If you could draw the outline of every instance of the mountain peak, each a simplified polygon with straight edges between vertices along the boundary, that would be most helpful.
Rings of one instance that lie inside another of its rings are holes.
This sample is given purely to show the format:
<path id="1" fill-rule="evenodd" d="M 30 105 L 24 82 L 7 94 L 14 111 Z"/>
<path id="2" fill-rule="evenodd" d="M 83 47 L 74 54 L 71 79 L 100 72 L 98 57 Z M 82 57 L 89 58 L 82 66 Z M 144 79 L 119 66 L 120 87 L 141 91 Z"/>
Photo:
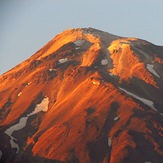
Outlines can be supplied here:
<path id="1" fill-rule="evenodd" d="M 162 56 L 158 53 L 153 51 L 149 52 L 144 52 L 141 48 L 149 46 L 147 47 L 154 49 L 158 48 L 154 45 L 149 43 L 149 42 L 135 38 L 125 38 L 113 35 L 109 33 L 101 31 L 97 29 L 91 28 L 76 28 L 72 29 L 66 30 L 56 36 L 49 42 L 31 57 L 27 60 L 23 62 L 12 70 L 9 71 L 5 76 L 14 72 L 18 73 L 27 67 L 32 63 L 30 62 L 36 62 L 41 63 L 46 62 L 46 58 L 54 56 L 59 59 L 60 58 L 62 63 L 64 61 L 75 61 L 80 62 L 80 66 L 94 66 L 106 69 L 108 71 L 114 75 L 118 76 L 120 80 L 119 81 L 125 80 L 128 81 L 134 77 L 138 78 L 149 84 L 154 85 L 152 86 L 159 87 L 155 79 L 154 75 L 158 77 L 159 70 L 157 73 L 152 73 L 148 68 L 150 67 L 147 65 L 151 65 L 154 63 L 158 64 L 159 59 L 161 64 L 162 60 Z M 63 48 L 68 47 L 72 50 L 74 49 L 75 53 L 79 53 L 82 55 L 77 55 L 69 56 L 66 54 L 59 57 L 59 55 L 54 55 Z M 131 67 L 126 69 L 126 65 L 127 66 Z"/>

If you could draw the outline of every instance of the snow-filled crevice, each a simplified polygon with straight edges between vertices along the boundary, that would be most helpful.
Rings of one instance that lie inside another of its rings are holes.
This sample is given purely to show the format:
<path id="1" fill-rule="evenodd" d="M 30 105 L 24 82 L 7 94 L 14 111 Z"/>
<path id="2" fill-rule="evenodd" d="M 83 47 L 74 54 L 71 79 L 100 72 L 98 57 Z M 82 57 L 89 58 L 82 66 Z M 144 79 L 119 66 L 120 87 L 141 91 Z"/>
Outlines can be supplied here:
<path id="1" fill-rule="evenodd" d="M 151 108 L 152 109 L 156 111 L 158 111 L 154 106 L 154 102 L 146 99 L 144 98 L 142 98 L 124 89 L 120 87 L 118 87 L 120 90 L 131 96 L 140 101 Z"/>
<path id="2" fill-rule="evenodd" d="M 156 71 L 154 69 L 154 65 L 152 64 L 147 64 L 146 66 L 149 72 L 151 72 L 151 73 L 159 78 L 160 78 L 160 77 Z"/>
<path id="3" fill-rule="evenodd" d="M 48 110 L 49 98 L 47 97 L 45 97 L 41 102 L 40 104 L 37 104 L 34 110 L 34 111 L 29 114 L 26 115 L 28 116 L 22 117 L 21 117 L 18 123 L 14 125 L 7 129 L 4 133 L 8 135 L 10 138 L 10 140 L 11 148 L 16 149 L 16 153 L 19 153 L 19 145 L 16 143 L 17 139 L 12 136 L 13 132 L 18 131 L 22 129 L 26 126 L 27 121 L 29 117 L 38 113 L 42 111 L 45 112 Z"/>
<path id="4" fill-rule="evenodd" d="M 112 139 L 108 138 L 108 146 L 111 147 L 112 145 L 111 140 Z"/>

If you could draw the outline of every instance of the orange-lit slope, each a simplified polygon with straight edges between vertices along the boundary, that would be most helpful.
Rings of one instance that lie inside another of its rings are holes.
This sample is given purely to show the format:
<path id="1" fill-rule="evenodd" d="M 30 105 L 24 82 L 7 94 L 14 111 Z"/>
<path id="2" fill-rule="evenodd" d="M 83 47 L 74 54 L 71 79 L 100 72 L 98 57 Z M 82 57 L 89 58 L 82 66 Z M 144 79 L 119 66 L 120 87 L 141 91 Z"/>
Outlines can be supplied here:
<path id="1" fill-rule="evenodd" d="M 145 63 L 141 62 L 139 58 L 133 53 L 135 53 L 131 48 L 131 41 L 136 41 L 136 39 L 122 39 L 114 41 L 113 41 L 111 45 L 108 49 L 110 52 L 111 56 L 110 56 L 113 61 L 113 69 L 112 69 L 109 71 L 115 75 L 118 75 L 120 78 L 120 80 L 124 80 L 128 81 L 130 78 L 135 77 L 140 79 L 156 87 L 157 87 L 157 85 L 151 73 L 149 72 L 148 71 L 145 66 Z"/>
<path id="2" fill-rule="evenodd" d="M 129 162 L 140 163 L 148 162 L 163 163 L 163 122 L 162 118 L 163 112 L 163 49 L 148 42 L 137 39 L 119 37 L 102 31 L 91 28 L 80 28 L 65 31 L 58 35 L 32 56 L 11 70 L 0 76 L 0 137 L 3 141 L 0 144 L 0 152 L 2 152 L 2 157 L 0 161 L 7 162 L 69 162 L 94 163 L 125 163 Z M 19 125 L 19 129 L 15 129 L 11 135 L 6 133 L 15 125 Z M 17 139 L 15 148 L 10 144 L 14 138 Z M 38 108 L 43 110 L 37 110 Z"/>
<path id="3" fill-rule="evenodd" d="M 149 144 L 154 148 L 146 152 L 146 159 L 153 152 L 162 157 L 163 152 L 157 140 L 161 139 L 161 135 L 159 133 L 152 133 L 153 131 L 144 120 L 148 120 L 148 116 L 139 117 L 137 115 L 146 113 L 147 114 L 155 116 L 155 114 L 143 109 L 130 98 L 127 98 L 111 84 L 103 82 L 102 84 L 92 85 L 91 76 L 84 81 L 61 101 L 56 102 L 42 122 L 36 134 L 32 138 L 28 138 L 29 146 L 32 141 L 34 146 L 32 150 L 34 155 L 39 155 L 48 159 L 53 158 L 57 160 L 67 161 L 73 160 L 74 156 L 82 162 L 92 162 L 96 161 L 101 162 L 105 160 L 112 162 L 120 162 L 128 158 L 130 153 L 132 154 L 133 160 L 137 158 L 138 153 L 140 152 L 142 147 L 147 151 Z M 149 141 L 145 147 L 142 146 L 137 148 L 137 143 L 140 141 Z M 160 123 L 153 121 L 156 130 L 159 130 Z M 133 133 L 136 133 L 143 136 L 140 140 L 136 138 Z M 156 140 L 147 140 L 153 134 L 156 136 Z M 37 138 L 40 133 L 41 134 L 36 143 L 32 140 Z M 108 145 L 109 138 L 111 141 L 111 146 Z M 144 157 L 139 156 L 141 161 L 143 161 Z M 68 90 L 69 85 L 65 86 Z M 160 121 L 161 117 L 159 117 Z"/>

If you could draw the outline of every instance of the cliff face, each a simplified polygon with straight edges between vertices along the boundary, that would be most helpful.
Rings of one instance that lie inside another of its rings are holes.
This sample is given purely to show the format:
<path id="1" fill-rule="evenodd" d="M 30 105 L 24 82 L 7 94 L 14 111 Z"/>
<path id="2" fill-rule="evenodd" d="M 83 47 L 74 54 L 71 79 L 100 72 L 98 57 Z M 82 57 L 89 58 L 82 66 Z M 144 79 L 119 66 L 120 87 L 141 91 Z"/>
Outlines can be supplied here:
<path id="1" fill-rule="evenodd" d="M 82 29 L 74 29 L 65 31 L 57 36 L 27 60 L 23 62 L 0 77 L 0 136 L 4 141 L 0 143 L 1 160 L 5 162 L 72 162 L 93 163 L 108 162 L 112 163 L 129 162 L 139 163 L 150 162 L 159 163 L 163 162 L 163 90 L 163 48 L 152 44 L 146 41 L 134 38 L 123 38 L 98 30 L 90 28 L 84 28 Z"/>

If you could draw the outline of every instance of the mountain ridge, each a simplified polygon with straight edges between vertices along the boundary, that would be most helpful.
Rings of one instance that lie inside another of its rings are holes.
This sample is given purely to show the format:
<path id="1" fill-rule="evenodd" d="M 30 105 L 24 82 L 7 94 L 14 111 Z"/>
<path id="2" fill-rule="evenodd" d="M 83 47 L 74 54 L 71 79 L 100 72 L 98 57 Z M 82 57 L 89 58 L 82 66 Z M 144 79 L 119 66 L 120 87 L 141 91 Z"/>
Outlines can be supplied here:
<path id="1" fill-rule="evenodd" d="M 163 130 L 163 122 L 162 118 L 163 110 L 163 84 L 163 52 L 162 48 L 146 41 L 135 38 L 128 38 L 116 36 L 93 28 L 79 28 L 65 31 L 54 38 L 28 59 L 4 74 L 0 78 L 0 132 L 5 141 L 0 144 L 0 149 L 2 152 L 2 159 L 8 162 L 21 162 L 29 160 L 31 162 L 40 161 L 40 157 L 46 159 L 42 162 L 48 161 L 53 162 L 57 160 L 63 162 L 109 162 L 113 163 L 118 162 L 155 162 L 161 163 L 163 159 L 163 144 L 162 140 Z M 9 157 L 9 151 L 12 151 L 13 156 Z M 9 146 L 9 141 L 13 140 Z M 13 128 L 14 124 L 17 127 Z M 14 132 L 7 132 L 10 130 Z"/>

